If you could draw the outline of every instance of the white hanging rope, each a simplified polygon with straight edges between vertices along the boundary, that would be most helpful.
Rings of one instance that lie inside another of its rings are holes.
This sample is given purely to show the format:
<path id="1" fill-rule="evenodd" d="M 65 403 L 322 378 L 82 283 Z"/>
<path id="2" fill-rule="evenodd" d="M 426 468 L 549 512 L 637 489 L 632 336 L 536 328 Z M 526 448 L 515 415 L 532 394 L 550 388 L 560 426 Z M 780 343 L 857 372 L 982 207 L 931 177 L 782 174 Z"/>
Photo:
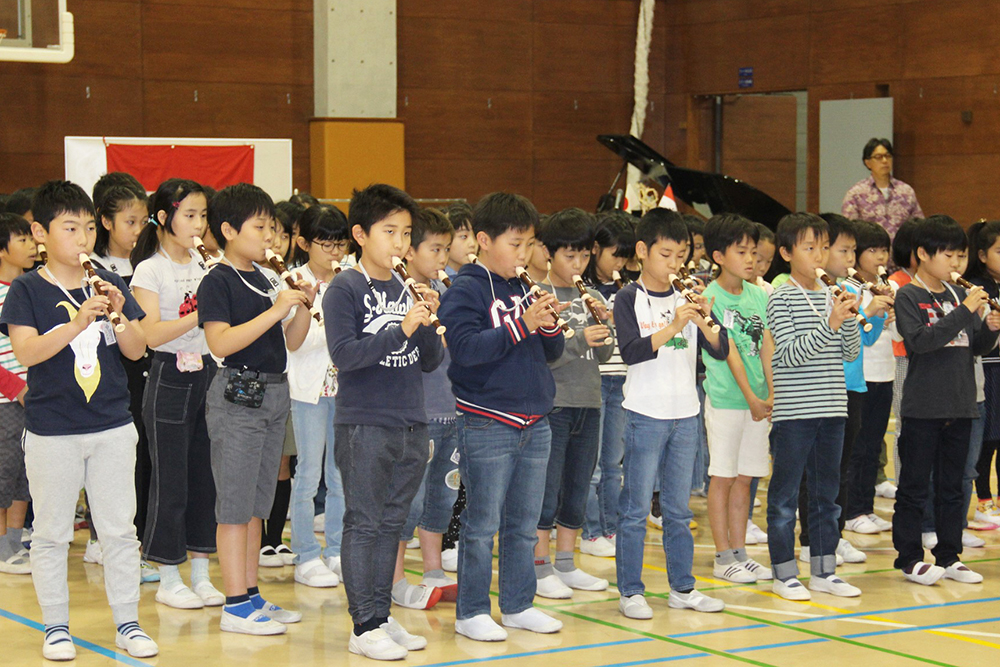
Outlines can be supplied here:
<path id="1" fill-rule="evenodd" d="M 634 70 L 634 105 L 630 128 L 630 134 L 641 139 L 644 128 L 648 103 L 649 83 L 649 57 L 655 5 L 655 0 L 641 0 L 640 5 L 637 25 Z M 626 183 L 638 183 L 640 176 L 639 170 L 629 164 Z"/>

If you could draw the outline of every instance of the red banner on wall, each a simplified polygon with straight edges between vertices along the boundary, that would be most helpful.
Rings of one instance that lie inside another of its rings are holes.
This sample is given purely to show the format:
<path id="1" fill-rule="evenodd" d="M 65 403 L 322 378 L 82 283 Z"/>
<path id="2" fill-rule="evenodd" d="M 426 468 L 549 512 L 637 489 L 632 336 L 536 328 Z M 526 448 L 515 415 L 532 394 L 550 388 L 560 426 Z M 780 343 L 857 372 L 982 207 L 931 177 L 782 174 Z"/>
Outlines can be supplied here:
<path id="1" fill-rule="evenodd" d="M 134 175 L 147 191 L 154 191 L 163 181 L 173 178 L 186 178 L 217 189 L 240 182 L 253 183 L 254 171 L 254 151 L 251 145 L 235 146 L 131 145 L 107 144 L 107 172 L 121 171 Z"/>

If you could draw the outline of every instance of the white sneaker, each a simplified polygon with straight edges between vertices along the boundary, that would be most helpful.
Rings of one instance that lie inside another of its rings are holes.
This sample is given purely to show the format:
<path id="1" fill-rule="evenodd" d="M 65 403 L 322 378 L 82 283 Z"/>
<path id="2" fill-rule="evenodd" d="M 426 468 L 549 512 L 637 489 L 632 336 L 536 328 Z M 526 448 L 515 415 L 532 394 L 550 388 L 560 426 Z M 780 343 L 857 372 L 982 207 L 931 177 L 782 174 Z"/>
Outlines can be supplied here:
<path id="1" fill-rule="evenodd" d="M 556 619 L 533 607 L 529 608 L 521 612 L 514 614 L 502 614 L 502 621 L 503 625 L 509 628 L 522 629 L 532 632 L 543 634 L 549 634 L 557 632 L 561 630 L 563 626 L 562 621 Z"/>
<path id="2" fill-rule="evenodd" d="M 204 607 L 204 601 L 193 591 L 185 585 L 181 585 L 180 587 L 173 590 L 166 590 L 161 583 L 156 593 L 155 598 L 156 601 L 167 606 L 178 609 L 200 609 Z"/>
<path id="3" fill-rule="evenodd" d="M 284 625 L 297 623 L 301 621 L 302 617 L 302 613 L 298 611 L 288 610 L 268 602 L 259 611 L 271 619 Z"/>
<path id="4" fill-rule="evenodd" d="M 857 549 L 849 542 L 845 539 L 841 538 L 836 549 L 836 554 L 844 559 L 842 560 L 847 563 L 859 563 L 866 562 L 867 558 L 867 554 Z"/>
<path id="5" fill-rule="evenodd" d="M 141 629 L 137 628 L 124 635 L 116 631 L 115 644 L 117 648 L 126 650 L 130 656 L 137 658 L 147 658 L 155 656 L 159 653 L 158 646 L 155 641 L 146 634 Z"/>
<path id="6" fill-rule="evenodd" d="M 920 561 L 913 566 L 910 573 L 903 571 L 904 577 L 913 582 L 924 585 L 932 585 L 938 581 L 945 573 L 945 569 L 939 566 L 930 564 Z"/>
<path id="7" fill-rule="evenodd" d="M 202 580 L 192 584 L 191 589 L 202 601 L 205 607 L 217 607 L 225 604 L 225 596 L 213 586 L 209 580 Z"/>
<path id="8" fill-rule="evenodd" d="M 87 544 L 83 559 L 85 563 L 91 563 L 103 565 L 103 556 L 101 546 L 98 540 L 89 540 Z"/>
<path id="9" fill-rule="evenodd" d="M 313 527 L 314 533 L 325 534 L 325 513 L 321 513 L 321 514 L 314 516 Z"/>
<path id="10" fill-rule="evenodd" d="M 764 566 L 751 558 L 749 558 L 740 564 L 748 571 L 755 576 L 755 581 L 764 581 L 773 579 L 773 574 L 770 568 Z"/>
<path id="11" fill-rule="evenodd" d="M 857 597 L 861 595 L 860 589 L 844 581 L 835 575 L 831 575 L 826 577 L 815 576 L 811 577 L 808 585 L 809 589 L 813 591 L 827 593 L 835 596 L 844 597 Z"/>
<path id="12" fill-rule="evenodd" d="M 810 547 L 806 546 L 802 546 L 800 550 L 799 560 L 806 563 L 811 563 L 810 552 Z M 838 552 L 835 553 L 837 567 L 845 563 L 844 557 Z"/>
<path id="13" fill-rule="evenodd" d="M 756 544 L 768 544 L 768 535 L 764 530 L 749 520 L 748 521 L 746 534 L 747 536 L 747 544 L 750 544 L 749 539 L 751 536 L 756 540 Z"/>
<path id="14" fill-rule="evenodd" d="M 871 513 L 866 516 L 879 528 L 881 532 L 887 532 L 892 530 L 892 525 L 891 521 L 886 520 L 878 516 L 877 514 Z"/>
<path id="15" fill-rule="evenodd" d="M 985 546 L 985 541 L 972 533 L 965 531 L 962 535 L 962 543 L 963 547 L 972 548 L 979 548 Z"/>
<path id="16" fill-rule="evenodd" d="M 785 581 L 778 579 L 774 579 L 772 586 L 772 591 L 776 594 L 785 599 L 795 601 L 806 601 L 811 599 L 811 595 L 808 589 L 796 578 L 792 578 Z"/>
<path id="17" fill-rule="evenodd" d="M 442 594 L 440 590 L 422 585 L 416 585 L 408 584 L 405 595 L 399 598 L 394 591 L 391 595 L 392 602 L 397 605 L 405 608 L 423 610 L 430 609 L 437 604 L 440 599 Z"/>
<path id="18" fill-rule="evenodd" d="M 669 594 L 668 603 L 669 607 L 677 609 L 691 609 L 700 612 L 714 613 L 724 610 L 725 606 L 724 601 L 709 597 L 695 589 L 686 594 L 671 589 Z"/>
<path id="19" fill-rule="evenodd" d="M 890 481 L 887 480 L 875 486 L 875 492 L 877 496 L 889 499 L 893 499 L 896 497 L 897 487 Z"/>
<path id="20" fill-rule="evenodd" d="M 557 575 L 553 574 L 536 580 L 536 595 L 546 598 L 553 599 L 567 599 L 572 597 L 572 591 Z"/>
<path id="21" fill-rule="evenodd" d="M 154 566 L 145 560 L 141 560 L 140 565 L 140 579 L 141 583 L 155 583 L 160 581 L 161 576 L 157 567 Z"/>
<path id="22" fill-rule="evenodd" d="M 294 564 L 294 559 L 295 555 L 288 545 L 283 543 L 275 547 L 275 551 L 282 559 L 284 565 L 289 566 Z"/>
<path id="23" fill-rule="evenodd" d="M 362 634 L 358 636 L 351 632 L 348 646 L 349 652 L 376 660 L 400 660 L 408 656 L 408 651 L 405 647 L 398 645 L 384 629 L 380 627 Z"/>
<path id="24" fill-rule="evenodd" d="M 757 497 L 755 497 L 753 503 L 753 507 L 756 508 L 761 507 L 762 503 L 760 499 Z"/>
<path id="25" fill-rule="evenodd" d="M 220 631 L 227 632 L 261 636 L 283 634 L 288 631 L 285 625 L 271 618 L 258 610 L 253 612 L 246 618 L 230 613 L 223 609 L 220 622 Z"/>
<path id="26" fill-rule="evenodd" d="M 457 547 L 442 551 L 441 557 L 442 563 L 442 569 L 447 572 L 457 572 L 457 564 L 458 552 Z"/>
<path id="27" fill-rule="evenodd" d="M 329 570 L 335 573 L 342 581 L 343 577 L 341 565 L 341 556 L 332 556 L 323 558 L 325 564 Z"/>
<path id="28" fill-rule="evenodd" d="M 481 614 L 468 619 L 464 619 L 456 620 L 455 626 L 456 634 L 462 635 L 476 641 L 489 642 L 503 641 L 507 639 L 508 635 L 507 631 L 495 622 L 489 614 Z"/>
<path id="29" fill-rule="evenodd" d="M 426 637 L 411 634 L 390 615 L 388 621 L 380 626 L 389 636 L 395 643 L 410 651 L 423 650 L 428 644 Z"/>
<path id="30" fill-rule="evenodd" d="M 260 567 L 271 568 L 277 568 L 284 567 L 285 564 L 283 558 L 277 553 L 273 547 L 269 546 L 261 547 L 258 562 Z"/>
<path id="31" fill-rule="evenodd" d="M 640 594 L 627 597 L 621 596 L 619 602 L 619 611 L 628 618 L 639 620 L 647 620 L 653 618 L 653 611 L 649 606 L 644 596 Z"/>
<path id="32" fill-rule="evenodd" d="M 971 570 L 959 561 L 956 562 L 944 569 L 944 578 L 953 580 L 957 582 L 975 584 L 980 583 L 984 580 L 982 575 Z"/>
<path id="33" fill-rule="evenodd" d="M 580 550 L 581 553 L 597 557 L 610 558 L 615 556 L 615 546 L 606 537 L 600 536 L 601 537 L 586 539 L 581 539 Z"/>
<path id="34" fill-rule="evenodd" d="M 31 565 L 30 558 L 17 553 L 11 556 L 6 560 L 0 561 L 0 573 L 30 575 L 31 573 Z"/>
<path id="35" fill-rule="evenodd" d="M 47 634 L 42 647 L 43 657 L 51 661 L 69 661 L 76 659 L 76 651 L 75 646 L 69 633 L 65 630 L 59 629 Z"/>
<path id="36" fill-rule="evenodd" d="M 406 544 L 406 549 L 411 550 L 418 549 L 420 545 L 419 542 L 419 538 L 413 536 Z"/>
<path id="37" fill-rule="evenodd" d="M 556 575 L 568 588 L 585 591 L 602 591 L 607 589 L 609 584 L 608 580 L 595 577 L 578 568 L 573 570 L 569 572 L 554 571 Z"/>
<path id="38" fill-rule="evenodd" d="M 756 581 L 756 576 L 743 567 L 742 563 L 734 561 L 734 562 L 726 565 L 722 565 L 717 562 L 713 563 L 713 576 L 717 579 L 735 583 L 752 583 Z"/>
<path id="39" fill-rule="evenodd" d="M 845 530 L 860 534 L 876 534 L 882 531 L 867 515 L 861 515 L 845 522 Z"/>
<path id="40" fill-rule="evenodd" d="M 295 582 L 308 586 L 318 588 L 330 588 L 338 586 L 340 582 L 338 575 L 329 569 L 325 564 L 321 557 L 317 557 L 295 566 L 294 577 Z"/>
<path id="41" fill-rule="evenodd" d="M 922 545 L 925 549 L 932 550 L 937 546 L 938 542 L 938 538 L 936 532 L 925 532 L 927 533 L 922 533 L 921 538 Z"/>
<path id="42" fill-rule="evenodd" d="M 650 527 L 658 530 L 662 530 L 663 523 L 662 516 L 657 517 L 650 513 L 647 517 L 647 523 Z"/>

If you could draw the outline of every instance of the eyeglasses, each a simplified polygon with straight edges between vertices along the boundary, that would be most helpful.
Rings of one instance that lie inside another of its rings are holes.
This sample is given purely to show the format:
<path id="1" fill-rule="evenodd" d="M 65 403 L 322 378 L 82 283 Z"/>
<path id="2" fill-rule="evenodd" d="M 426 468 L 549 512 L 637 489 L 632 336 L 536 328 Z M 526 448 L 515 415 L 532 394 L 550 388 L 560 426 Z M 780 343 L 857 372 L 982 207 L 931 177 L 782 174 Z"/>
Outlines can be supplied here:
<path id="1" fill-rule="evenodd" d="M 324 252 L 333 253 L 335 249 L 341 252 L 346 252 L 348 245 L 347 241 L 328 241 L 324 242 L 317 242 L 317 244 Z"/>
<path id="2" fill-rule="evenodd" d="M 890 153 L 883 153 L 881 154 L 875 154 L 871 155 L 869 159 L 879 161 L 887 162 L 893 160 L 893 155 Z"/>

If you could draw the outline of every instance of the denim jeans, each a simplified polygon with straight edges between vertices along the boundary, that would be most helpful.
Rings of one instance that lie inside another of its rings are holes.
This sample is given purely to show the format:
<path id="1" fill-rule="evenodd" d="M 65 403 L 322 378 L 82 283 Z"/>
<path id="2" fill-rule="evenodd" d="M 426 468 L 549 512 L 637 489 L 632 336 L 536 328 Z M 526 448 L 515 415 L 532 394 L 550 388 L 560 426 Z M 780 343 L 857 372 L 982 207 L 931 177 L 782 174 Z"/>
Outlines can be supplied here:
<path id="1" fill-rule="evenodd" d="M 208 388 L 215 373 L 215 366 L 210 357 L 205 356 L 205 367 L 199 372 L 180 372 L 175 360 L 167 360 L 168 355 L 157 354 L 150 369 L 143 410 L 152 464 L 143 548 L 147 559 L 157 563 L 175 565 L 187 561 L 187 551 L 213 554 L 216 550 L 216 523 L 214 513 L 216 491 L 211 466 L 211 448 L 205 416 L 205 405 Z"/>
<path id="2" fill-rule="evenodd" d="M 448 422 L 433 421 L 428 424 L 429 441 L 433 444 L 433 452 L 419 489 L 411 504 L 407 520 L 401 535 L 401 541 L 407 541 L 413 537 L 414 531 L 417 526 L 431 533 L 443 534 L 447 531 L 452 515 L 452 509 L 458 494 L 458 490 L 449 488 L 445 480 L 449 473 L 459 467 L 451 460 L 457 448 L 457 436 L 456 423 L 452 421 Z"/>
<path id="3" fill-rule="evenodd" d="M 874 512 L 875 486 L 877 482 L 880 456 L 885 448 L 885 439 L 892 401 L 893 382 L 867 382 L 867 392 L 863 395 L 861 425 L 855 441 L 849 465 L 849 477 L 850 491 L 844 519 L 851 519 Z"/>
<path id="4" fill-rule="evenodd" d="M 598 458 L 598 464 L 595 468 L 587 501 L 586 518 L 582 533 L 582 539 L 591 539 L 603 536 L 610 537 L 617 533 L 619 520 L 618 511 L 622 480 L 622 460 L 624 453 L 624 435 L 625 411 L 622 406 L 625 375 L 603 375 L 602 383 L 601 435 Z"/>
<path id="5" fill-rule="evenodd" d="M 320 397 L 316 405 L 293 400 L 291 405 L 292 423 L 297 451 L 296 466 L 291 498 L 291 547 L 295 555 L 295 564 L 305 563 L 320 556 L 327 557 L 340 556 L 343 527 L 344 497 L 340 473 L 336 464 L 334 427 L 335 397 Z M 326 545 L 322 551 L 314 533 L 315 499 L 319 487 L 321 476 L 325 477 L 325 525 L 324 530 Z"/>
<path id="6" fill-rule="evenodd" d="M 685 592 L 694 588 L 695 582 L 692 572 L 694 542 L 689 525 L 693 514 L 689 507 L 692 477 L 697 450 L 700 446 L 699 420 L 697 416 L 674 420 L 656 419 L 626 410 L 624 467 L 624 484 L 620 499 L 620 524 L 616 544 L 617 575 L 619 591 L 623 597 L 645 593 L 642 573 L 646 524 L 655 478 L 660 479 L 660 505 L 663 521 L 662 543 L 666 556 L 670 589 Z"/>
<path id="7" fill-rule="evenodd" d="M 550 530 L 557 525 L 573 530 L 581 528 L 584 523 L 587 497 L 598 454 L 600 434 L 600 408 L 578 408 L 556 407 L 549 415 L 551 442 L 542 508 L 538 526 L 538 530 Z"/>
<path id="8" fill-rule="evenodd" d="M 923 559 L 924 551 L 921 541 L 921 517 L 924 513 L 928 494 L 932 492 L 934 500 L 934 514 L 938 543 L 932 551 L 937 565 L 946 567 L 958 560 L 962 550 L 961 536 L 963 523 L 963 484 L 967 463 L 972 419 L 923 419 L 908 417 L 904 420 L 899 449 L 902 465 L 893 518 L 893 543 L 898 553 L 894 566 L 903 569 Z M 933 469 L 933 489 L 929 488 Z"/>
<path id="9" fill-rule="evenodd" d="M 426 423 L 395 427 L 386 426 L 337 424 L 335 428 L 337 446 L 334 452 L 343 483 L 345 506 L 342 557 L 343 580 L 348 600 L 348 610 L 355 624 L 390 616 L 391 592 L 400 535 L 413 499 L 423 477 L 429 453 L 429 437 Z"/>
<path id="10" fill-rule="evenodd" d="M 773 461 L 771 482 L 769 486 L 767 515 L 769 551 L 775 578 L 785 579 L 799 575 L 794 552 L 796 513 L 800 484 L 804 473 L 809 491 L 809 507 L 811 571 L 812 576 L 831 574 L 835 572 L 835 551 L 839 543 L 838 519 L 840 510 L 836 503 L 840 485 L 840 466 L 846 420 L 842 416 L 778 421 L 772 425 L 772 447 Z"/>
<path id="11" fill-rule="evenodd" d="M 700 410 L 697 417 L 699 424 L 699 446 L 697 450 L 692 479 L 692 490 L 707 491 L 710 480 L 708 472 L 710 464 L 710 454 L 704 420 L 706 394 L 703 387 L 704 375 L 699 375 L 696 386 L 700 406 Z"/>
<path id="12" fill-rule="evenodd" d="M 963 529 L 968 528 L 968 509 L 972 496 L 974 483 L 978 477 L 977 464 L 981 453 L 985 423 L 985 402 L 978 402 L 977 406 L 979 418 L 972 420 L 969 449 L 963 479 L 963 496 L 964 500 L 963 511 Z"/>
<path id="13" fill-rule="evenodd" d="M 499 531 L 499 604 L 501 612 L 507 614 L 519 613 L 531 607 L 536 589 L 534 554 L 551 440 L 551 434 L 547 417 L 524 429 L 518 429 L 489 418 L 461 414 L 457 420 L 460 459 L 459 467 L 466 493 L 467 505 L 461 516 L 462 525 L 459 537 L 457 619 L 462 620 L 491 612 L 490 593 L 493 571 L 493 538 Z"/>

